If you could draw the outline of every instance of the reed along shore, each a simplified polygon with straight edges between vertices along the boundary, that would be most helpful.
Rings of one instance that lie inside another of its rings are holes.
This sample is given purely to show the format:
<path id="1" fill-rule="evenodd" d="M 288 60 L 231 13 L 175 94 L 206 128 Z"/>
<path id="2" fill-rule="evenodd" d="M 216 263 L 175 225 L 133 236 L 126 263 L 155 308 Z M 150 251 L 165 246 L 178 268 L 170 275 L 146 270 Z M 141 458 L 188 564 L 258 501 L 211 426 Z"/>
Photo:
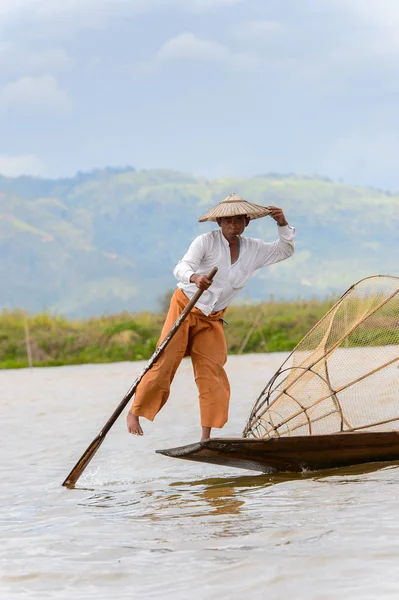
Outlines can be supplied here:
<path id="1" fill-rule="evenodd" d="M 148 359 L 154 351 L 166 313 L 145 312 L 135 313 L 124 312 L 115 315 L 84 319 L 69 319 L 52 313 L 29 314 L 22 310 L 4 311 L 0 312 L 0 368 L 23 368 L 29 366 L 49 366 L 128 361 Z M 333 297 L 322 300 L 272 301 L 261 303 L 230 306 L 226 313 L 225 331 L 229 354 L 280 352 L 292 350 L 309 329 L 335 304 Z"/>

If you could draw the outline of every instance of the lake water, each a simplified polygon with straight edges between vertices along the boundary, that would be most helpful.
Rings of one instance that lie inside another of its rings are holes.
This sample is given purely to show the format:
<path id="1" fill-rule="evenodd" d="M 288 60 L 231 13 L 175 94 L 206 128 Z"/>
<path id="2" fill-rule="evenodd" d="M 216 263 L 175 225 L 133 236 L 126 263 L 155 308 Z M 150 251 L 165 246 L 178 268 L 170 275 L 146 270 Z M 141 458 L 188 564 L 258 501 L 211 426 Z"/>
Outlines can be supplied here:
<path id="1" fill-rule="evenodd" d="M 143 421 L 145 436 L 139 439 L 126 433 L 124 415 L 117 422 L 73 491 L 61 487 L 61 483 L 117 405 L 145 364 L 140 362 L 103 365 L 0 371 L 2 464 L 1 469 L 1 508 L 2 526 L 0 598 L 106 600 L 110 598 L 199 599 L 281 599 L 332 600 L 344 598 L 370 600 L 399 597 L 399 472 L 397 464 L 371 465 L 300 475 L 267 475 L 168 458 L 154 451 L 199 440 L 197 396 L 190 361 L 184 360 L 177 374 L 168 403 L 153 424 Z M 222 432 L 215 430 L 215 435 L 239 436 L 255 398 L 286 355 L 282 354 L 230 356 L 227 369 L 232 387 L 231 419 Z"/>

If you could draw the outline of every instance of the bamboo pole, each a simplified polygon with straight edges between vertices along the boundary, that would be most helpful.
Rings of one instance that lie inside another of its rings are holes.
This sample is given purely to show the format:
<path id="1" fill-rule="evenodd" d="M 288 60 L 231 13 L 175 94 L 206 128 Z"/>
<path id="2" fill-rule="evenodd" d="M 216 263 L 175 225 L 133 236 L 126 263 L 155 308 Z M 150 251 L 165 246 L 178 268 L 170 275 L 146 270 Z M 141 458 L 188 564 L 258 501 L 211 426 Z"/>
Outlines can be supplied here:
<path id="1" fill-rule="evenodd" d="M 239 355 L 242 354 L 253 332 L 254 332 L 258 325 L 264 313 L 264 309 L 261 309 L 257 314 L 252 324 L 243 340 L 239 349 L 238 352 Z"/>
<path id="2" fill-rule="evenodd" d="M 24 315 L 25 341 L 26 349 L 27 354 L 28 364 L 30 370 L 33 366 L 32 357 L 31 343 L 30 336 L 30 331 L 29 327 L 28 316 L 26 312 Z"/>

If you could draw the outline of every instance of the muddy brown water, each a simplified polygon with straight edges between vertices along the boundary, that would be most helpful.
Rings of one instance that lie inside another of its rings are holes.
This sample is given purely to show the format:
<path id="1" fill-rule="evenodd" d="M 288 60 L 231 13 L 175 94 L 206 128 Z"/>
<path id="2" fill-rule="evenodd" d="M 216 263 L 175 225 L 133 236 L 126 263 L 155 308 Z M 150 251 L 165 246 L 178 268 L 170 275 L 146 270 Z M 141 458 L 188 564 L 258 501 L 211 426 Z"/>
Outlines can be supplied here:
<path id="1" fill-rule="evenodd" d="M 1 561 L 0 598 L 107 600 L 111 598 L 198 599 L 281 599 L 332 600 L 344 598 L 369 600 L 399 597 L 399 472 L 397 464 L 368 465 L 322 472 L 279 476 L 182 461 L 155 454 L 154 450 L 195 442 L 199 436 L 197 397 L 190 362 L 185 360 L 179 370 L 170 400 L 153 424 L 144 421 L 145 436 L 140 439 L 126 434 L 124 418 L 120 418 L 73 491 L 61 487 L 61 483 L 88 444 L 100 430 L 145 363 L 133 363 L 0 371 L 2 460 L 1 467 Z M 232 387 L 231 418 L 221 435 L 239 436 L 254 399 L 286 355 L 276 354 L 230 357 L 227 368 Z"/>

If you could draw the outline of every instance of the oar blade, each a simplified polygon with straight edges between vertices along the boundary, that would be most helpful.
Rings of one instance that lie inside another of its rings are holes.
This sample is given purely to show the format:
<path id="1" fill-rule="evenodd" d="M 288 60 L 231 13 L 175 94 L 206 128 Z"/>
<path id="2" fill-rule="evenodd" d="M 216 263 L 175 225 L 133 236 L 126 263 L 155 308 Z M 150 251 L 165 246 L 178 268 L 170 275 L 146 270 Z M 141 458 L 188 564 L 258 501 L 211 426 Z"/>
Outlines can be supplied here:
<path id="1" fill-rule="evenodd" d="M 83 472 L 94 456 L 106 437 L 99 434 L 92 442 L 78 461 L 65 480 L 62 485 L 69 488 L 73 488 Z"/>

